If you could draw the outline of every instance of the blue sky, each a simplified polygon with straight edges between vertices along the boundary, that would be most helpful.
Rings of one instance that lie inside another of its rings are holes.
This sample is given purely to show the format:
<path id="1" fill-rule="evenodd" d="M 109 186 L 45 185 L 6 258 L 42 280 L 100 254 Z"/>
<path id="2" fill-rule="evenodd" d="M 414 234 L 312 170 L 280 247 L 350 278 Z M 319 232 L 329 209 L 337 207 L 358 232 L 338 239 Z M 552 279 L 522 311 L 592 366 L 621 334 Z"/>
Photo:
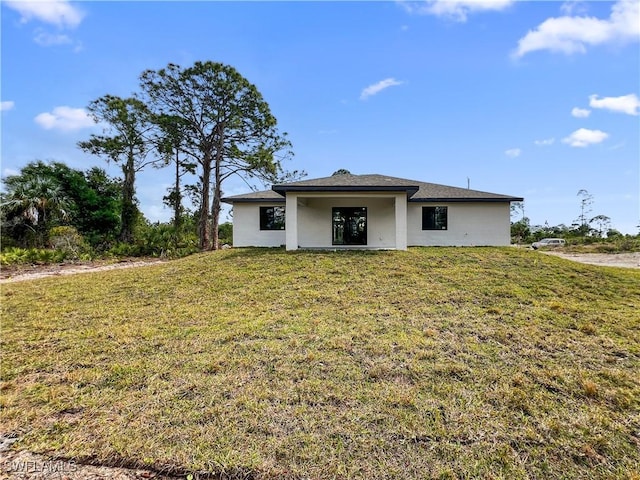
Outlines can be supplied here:
<path id="1" fill-rule="evenodd" d="M 90 2 L 2 0 L 1 21 L 2 176 L 12 174 L 34 159 L 63 161 L 75 168 L 86 169 L 97 164 L 116 176 L 120 169 L 80 151 L 75 144 L 100 131 L 85 114 L 89 102 L 105 94 L 128 96 L 138 89 L 138 77 L 145 69 L 159 69 L 171 62 L 186 67 L 201 59 L 229 63 L 258 88 L 278 120 L 281 131 L 288 132 L 296 156 L 284 166 L 307 171 L 309 178 L 326 176 L 343 167 L 356 174 L 377 173 L 466 188 L 468 179 L 472 189 L 525 197 L 525 211 L 533 224 L 570 224 L 580 215 L 577 192 L 584 188 L 593 195 L 592 215 L 608 215 L 617 230 L 637 234 L 640 221 L 640 25 L 638 0 L 611 2 L 525 2 L 506 0 L 395 2 Z M 161 204 L 171 180 L 171 169 L 149 169 L 138 176 L 137 195 L 146 217 L 153 221 L 170 219 L 171 212 Z M 226 196 L 248 191 L 245 182 L 233 180 L 225 185 Z"/>

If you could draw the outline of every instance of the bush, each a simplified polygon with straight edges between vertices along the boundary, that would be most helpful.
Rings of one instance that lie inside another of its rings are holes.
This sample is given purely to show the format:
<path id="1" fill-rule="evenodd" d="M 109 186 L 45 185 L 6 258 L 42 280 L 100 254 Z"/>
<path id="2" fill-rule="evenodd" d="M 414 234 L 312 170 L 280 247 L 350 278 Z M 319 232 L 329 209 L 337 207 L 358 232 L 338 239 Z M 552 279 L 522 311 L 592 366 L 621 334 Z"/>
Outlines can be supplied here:
<path id="1" fill-rule="evenodd" d="M 139 245 L 119 242 L 114 245 L 108 249 L 109 250 L 105 253 L 109 256 L 120 257 L 129 257 L 144 256 Z"/>
<path id="2" fill-rule="evenodd" d="M 226 222 L 219 225 L 219 243 L 221 246 L 225 244 L 232 245 L 233 243 L 233 228 L 232 223 Z"/>
<path id="3" fill-rule="evenodd" d="M 50 229 L 49 232 L 49 244 L 54 250 L 65 253 L 67 258 L 76 260 L 82 257 L 91 257 L 91 249 L 86 243 L 75 227 L 71 226 L 58 226 Z"/>
<path id="4" fill-rule="evenodd" d="M 599 253 L 615 253 L 620 251 L 617 245 L 616 245 L 612 243 L 602 243 L 594 246 L 594 250 Z"/>
<path id="5" fill-rule="evenodd" d="M 612 253 L 640 252 L 640 237 L 634 237 L 628 236 L 615 236 L 612 238 L 587 239 L 579 238 L 572 238 L 567 240 L 567 244 L 566 251 L 577 252 Z"/>
<path id="6" fill-rule="evenodd" d="M 31 248 L 27 249 L 12 247 L 4 250 L 0 255 L 0 265 L 7 265 L 34 264 L 40 264 L 59 263 L 64 261 L 67 257 L 67 253 L 63 251 L 59 251 L 48 249 L 41 249 Z"/>
<path id="7" fill-rule="evenodd" d="M 157 224 L 149 225 L 142 225 L 137 228 L 134 242 L 130 244 L 124 243 L 119 243 L 115 245 L 108 250 L 108 255 L 119 256 L 145 256 L 165 258 L 177 258 L 189 255 L 199 251 L 198 244 L 198 239 L 195 233 L 187 232 L 175 229 L 171 224 Z"/>
<path id="8" fill-rule="evenodd" d="M 629 236 L 624 237 L 619 237 L 615 239 L 615 243 L 618 247 L 618 251 L 625 252 L 640 252 L 640 236 L 633 237 Z"/>

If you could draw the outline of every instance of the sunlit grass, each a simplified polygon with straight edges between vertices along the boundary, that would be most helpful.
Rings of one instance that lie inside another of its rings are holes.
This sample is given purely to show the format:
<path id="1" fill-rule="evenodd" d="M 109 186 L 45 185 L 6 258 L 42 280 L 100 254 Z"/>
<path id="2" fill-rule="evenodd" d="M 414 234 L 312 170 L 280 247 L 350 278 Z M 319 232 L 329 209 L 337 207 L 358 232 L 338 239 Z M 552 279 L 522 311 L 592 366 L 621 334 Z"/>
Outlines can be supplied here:
<path id="1" fill-rule="evenodd" d="M 1 429 L 21 435 L 14 447 L 95 462 L 147 466 L 179 472 L 225 473 L 236 478 L 446 478 L 469 477 L 512 478 L 638 478 L 640 458 L 640 281 L 639 271 L 581 265 L 535 252 L 506 248 L 451 249 L 437 248 L 392 252 L 284 252 L 280 250 L 234 250 L 198 255 L 156 266 L 3 285 Z"/>

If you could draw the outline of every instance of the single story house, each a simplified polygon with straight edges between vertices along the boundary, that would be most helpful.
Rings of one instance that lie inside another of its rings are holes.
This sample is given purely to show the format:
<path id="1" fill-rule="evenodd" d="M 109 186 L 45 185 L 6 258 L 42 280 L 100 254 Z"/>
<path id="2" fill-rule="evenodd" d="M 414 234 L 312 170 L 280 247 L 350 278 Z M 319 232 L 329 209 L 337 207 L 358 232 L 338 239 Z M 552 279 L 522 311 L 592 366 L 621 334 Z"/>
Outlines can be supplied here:
<path id="1" fill-rule="evenodd" d="M 358 248 L 406 250 L 408 246 L 504 246 L 510 244 L 510 202 L 524 200 L 521 198 L 374 174 L 363 175 L 337 174 L 329 177 L 274 185 L 271 190 L 262 191 L 226 197 L 221 200 L 233 206 L 233 244 L 237 247 L 259 246 L 268 247 L 285 245 L 287 250 L 306 249 L 339 249 Z"/>

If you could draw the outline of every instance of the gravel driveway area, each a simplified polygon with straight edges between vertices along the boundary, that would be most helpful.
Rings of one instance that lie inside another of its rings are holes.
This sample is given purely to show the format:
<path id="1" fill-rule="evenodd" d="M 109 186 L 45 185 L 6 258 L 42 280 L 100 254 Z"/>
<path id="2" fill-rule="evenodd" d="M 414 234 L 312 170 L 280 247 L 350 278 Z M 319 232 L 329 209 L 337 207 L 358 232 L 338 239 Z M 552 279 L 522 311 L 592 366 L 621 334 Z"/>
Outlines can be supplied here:
<path id="1" fill-rule="evenodd" d="M 551 255 L 582 263 L 602 266 L 606 266 L 630 268 L 640 268 L 640 252 L 628 253 L 607 254 L 595 253 L 571 253 L 551 251 L 545 251 L 540 253 Z"/>

